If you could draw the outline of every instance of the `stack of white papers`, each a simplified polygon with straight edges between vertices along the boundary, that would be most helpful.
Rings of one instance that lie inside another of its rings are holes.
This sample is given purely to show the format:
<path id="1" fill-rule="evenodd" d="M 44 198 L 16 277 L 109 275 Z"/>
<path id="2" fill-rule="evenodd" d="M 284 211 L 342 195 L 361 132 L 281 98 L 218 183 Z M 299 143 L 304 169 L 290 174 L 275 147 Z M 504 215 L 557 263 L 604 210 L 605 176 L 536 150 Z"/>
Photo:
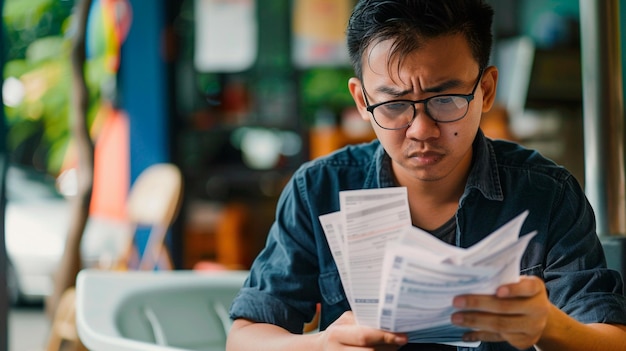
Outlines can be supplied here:
<path id="1" fill-rule="evenodd" d="M 476 346 L 480 343 L 461 342 L 461 336 L 469 330 L 454 326 L 449 322 L 453 311 L 452 301 L 455 296 L 463 294 L 493 294 L 500 285 L 518 281 L 520 260 L 535 231 L 520 237 L 520 231 L 528 211 L 522 213 L 472 247 L 465 249 L 447 244 L 430 234 L 411 225 L 406 187 L 344 191 L 340 192 L 340 211 L 324 215 L 319 217 L 339 272 L 346 295 L 358 324 L 390 331 L 408 333 L 410 343 L 439 343 L 467 346 Z"/>

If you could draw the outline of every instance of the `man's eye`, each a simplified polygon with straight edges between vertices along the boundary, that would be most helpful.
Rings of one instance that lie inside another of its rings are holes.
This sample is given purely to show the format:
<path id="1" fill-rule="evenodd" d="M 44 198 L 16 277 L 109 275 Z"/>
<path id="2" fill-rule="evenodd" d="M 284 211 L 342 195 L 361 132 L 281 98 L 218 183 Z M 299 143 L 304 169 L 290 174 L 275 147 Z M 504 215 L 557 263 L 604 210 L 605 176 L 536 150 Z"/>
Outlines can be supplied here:
<path id="1" fill-rule="evenodd" d="M 454 103 L 454 97 L 448 96 L 439 96 L 441 97 L 437 97 L 430 100 L 429 103 L 433 105 L 445 105 Z"/>
<path id="2" fill-rule="evenodd" d="M 393 113 L 398 113 L 406 111 L 410 106 L 410 104 L 405 102 L 391 102 L 380 106 L 384 108 L 386 112 Z"/>

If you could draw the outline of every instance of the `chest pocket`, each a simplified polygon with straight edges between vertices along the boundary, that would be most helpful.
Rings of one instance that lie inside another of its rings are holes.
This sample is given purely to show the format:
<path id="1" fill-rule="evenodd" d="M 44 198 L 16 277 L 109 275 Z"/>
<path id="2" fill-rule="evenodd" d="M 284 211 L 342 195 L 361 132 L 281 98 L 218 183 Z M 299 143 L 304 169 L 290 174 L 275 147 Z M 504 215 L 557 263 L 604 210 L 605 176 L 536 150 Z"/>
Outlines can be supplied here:
<path id="1" fill-rule="evenodd" d="M 321 293 L 325 303 L 329 305 L 333 305 L 347 299 L 345 295 L 339 274 L 336 270 L 331 272 L 324 273 L 319 276 L 319 284 Z"/>

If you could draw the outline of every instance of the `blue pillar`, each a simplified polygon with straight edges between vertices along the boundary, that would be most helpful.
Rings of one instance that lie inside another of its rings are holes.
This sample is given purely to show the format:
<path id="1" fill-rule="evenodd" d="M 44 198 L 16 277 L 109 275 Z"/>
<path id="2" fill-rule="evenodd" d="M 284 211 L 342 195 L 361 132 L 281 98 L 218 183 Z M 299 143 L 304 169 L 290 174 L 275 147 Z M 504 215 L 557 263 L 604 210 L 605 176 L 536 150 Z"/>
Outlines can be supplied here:
<path id="1" fill-rule="evenodd" d="M 164 37 L 166 25 L 166 0 L 130 0 L 133 16 L 130 31 L 122 47 L 119 77 L 120 108 L 127 113 L 129 121 L 129 142 L 130 182 L 131 186 L 141 172 L 150 165 L 162 162 L 170 162 L 170 138 L 169 127 L 170 103 L 168 75 L 168 66 L 164 53 L 165 42 Z M 144 248 L 148 232 L 140 229 L 136 237 L 136 244 L 141 252 Z"/>
<path id="2" fill-rule="evenodd" d="M 121 106 L 128 114 L 130 126 L 130 168 L 131 184 L 143 169 L 155 163 L 170 161 L 170 156 L 168 116 L 170 109 L 168 95 L 168 68 L 163 52 L 164 44 L 163 35 L 166 25 L 165 4 L 164 0 L 131 0 L 133 15 L 132 24 L 127 38 L 122 48 L 122 56 L 120 70 L 120 76 Z"/>

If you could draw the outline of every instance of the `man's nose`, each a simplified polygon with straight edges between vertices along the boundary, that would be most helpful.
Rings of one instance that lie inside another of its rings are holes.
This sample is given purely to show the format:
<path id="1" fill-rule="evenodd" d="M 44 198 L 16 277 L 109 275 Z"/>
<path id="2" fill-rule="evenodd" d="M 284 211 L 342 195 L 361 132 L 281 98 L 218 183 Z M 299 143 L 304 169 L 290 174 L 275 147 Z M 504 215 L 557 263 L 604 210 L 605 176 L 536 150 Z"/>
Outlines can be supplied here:
<path id="1" fill-rule="evenodd" d="M 436 138 L 440 136 L 440 129 L 438 123 L 434 120 L 428 116 L 422 104 L 415 107 L 415 116 L 412 122 L 408 127 L 406 132 L 406 136 L 418 140 L 425 140 L 433 138 Z"/>

